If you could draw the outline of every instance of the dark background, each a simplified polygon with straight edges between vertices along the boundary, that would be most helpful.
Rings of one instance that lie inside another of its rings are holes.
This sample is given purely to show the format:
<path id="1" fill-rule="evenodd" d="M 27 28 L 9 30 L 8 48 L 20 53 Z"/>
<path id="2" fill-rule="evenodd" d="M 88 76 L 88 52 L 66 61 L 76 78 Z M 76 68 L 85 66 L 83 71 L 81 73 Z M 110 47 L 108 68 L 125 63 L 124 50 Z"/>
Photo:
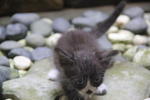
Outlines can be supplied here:
<path id="1" fill-rule="evenodd" d="M 65 8 L 80 8 L 89 7 L 100 6 L 109 5 L 113 5 L 117 4 L 120 0 L 0 0 L 0 16 L 11 15 L 14 13 L 21 12 L 30 12 L 37 11 L 35 12 L 48 11 L 61 10 Z M 130 2 L 128 3 L 145 2 L 150 2 L 150 0 L 127 0 Z"/>

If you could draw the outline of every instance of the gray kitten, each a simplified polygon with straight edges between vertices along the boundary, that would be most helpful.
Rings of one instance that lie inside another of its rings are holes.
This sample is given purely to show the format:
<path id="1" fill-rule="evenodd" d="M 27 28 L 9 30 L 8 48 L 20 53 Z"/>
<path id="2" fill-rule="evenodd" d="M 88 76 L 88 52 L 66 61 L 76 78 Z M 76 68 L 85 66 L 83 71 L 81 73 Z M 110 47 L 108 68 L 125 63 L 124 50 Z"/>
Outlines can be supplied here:
<path id="1" fill-rule="evenodd" d="M 81 30 L 70 31 L 70 32 L 64 34 L 59 40 L 54 50 L 54 55 L 56 67 L 56 69 L 53 69 L 49 74 L 50 79 L 54 80 L 58 78 L 64 90 L 65 95 L 66 95 L 68 100 L 85 100 L 92 95 L 102 95 L 106 94 L 107 90 L 105 85 L 101 83 L 103 83 L 103 79 L 105 71 L 111 66 L 112 62 L 112 57 L 117 54 L 117 52 L 112 50 L 112 51 L 105 51 L 100 49 L 98 44 L 96 41 L 96 39 L 103 35 L 111 26 L 115 21 L 122 11 L 126 3 L 126 0 L 122 0 L 118 6 L 117 6 L 115 11 L 111 14 L 109 18 L 102 23 L 98 23 L 97 27 L 93 28 L 92 32 L 85 32 Z"/>

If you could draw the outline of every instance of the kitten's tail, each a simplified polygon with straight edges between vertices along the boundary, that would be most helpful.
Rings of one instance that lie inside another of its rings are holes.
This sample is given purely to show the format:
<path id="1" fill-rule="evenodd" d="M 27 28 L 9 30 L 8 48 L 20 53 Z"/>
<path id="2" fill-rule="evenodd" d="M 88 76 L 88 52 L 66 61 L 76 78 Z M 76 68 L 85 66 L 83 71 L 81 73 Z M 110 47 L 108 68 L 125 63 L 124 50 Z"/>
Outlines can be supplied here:
<path id="1" fill-rule="evenodd" d="M 126 4 L 127 0 L 122 0 L 118 5 L 115 10 L 110 16 L 111 17 L 107 17 L 109 18 L 107 19 L 103 22 L 97 24 L 97 27 L 92 30 L 92 33 L 95 33 L 96 37 L 98 38 L 104 34 L 111 26 L 112 25 L 113 25 L 116 20 L 123 10 Z"/>

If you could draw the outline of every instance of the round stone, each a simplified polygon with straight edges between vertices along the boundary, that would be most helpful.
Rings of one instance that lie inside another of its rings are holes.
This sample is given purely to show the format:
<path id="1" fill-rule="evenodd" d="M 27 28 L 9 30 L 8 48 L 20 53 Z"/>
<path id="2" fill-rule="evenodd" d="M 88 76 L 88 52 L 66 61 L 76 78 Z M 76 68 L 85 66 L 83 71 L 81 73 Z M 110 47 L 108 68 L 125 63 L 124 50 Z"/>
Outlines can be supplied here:
<path id="1" fill-rule="evenodd" d="M 52 26 L 53 30 L 56 32 L 64 33 L 64 32 L 68 31 L 69 27 L 70 29 L 70 25 L 69 21 L 63 18 L 58 18 L 54 20 Z"/>
<path id="2" fill-rule="evenodd" d="M 108 39 L 106 35 L 101 36 L 98 40 L 97 38 L 98 45 L 99 43 L 99 48 L 103 50 L 108 50 L 112 49 L 112 44 Z"/>
<path id="3" fill-rule="evenodd" d="M 39 20 L 31 24 L 31 33 L 38 34 L 39 34 L 43 36 L 49 36 L 51 34 L 52 30 L 51 26 L 52 22 L 50 19 L 42 19 L 40 20 Z M 48 20 L 49 20 L 49 21 L 48 22 Z"/>
<path id="4" fill-rule="evenodd" d="M 34 61 L 41 60 L 48 57 L 52 56 L 52 50 L 50 48 L 44 47 L 39 47 L 37 48 L 31 52 L 32 56 L 32 58 Z"/>
<path id="5" fill-rule="evenodd" d="M 45 39 L 42 35 L 38 34 L 31 34 L 26 37 L 26 41 L 27 45 L 34 47 L 36 47 L 43 46 L 45 43 Z"/>
<path id="6" fill-rule="evenodd" d="M 89 14 L 90 15 L 84 14 L 84 16 L 80 17 L 75 17 L 73 20 L 72 18 L 72 23 L 77 27 L 81 28 L 82 27 L 93 27 L 97 25 L 98 23 L 102 22 L 108 18 L 108 15 L 103 13 L 98 13 L 100 14 L 96 14 L 92 16 Z M 86 12 L 89 13 L 93 13 L 91 12 Z"/>
<path id="7" fill-rule="evenodd" d="M 23 56 L 27 57 L 31 59 L 32 57 L 31 56 L 31 52 L 29 50 L 22 48 L 14 48 L 16 49 L 12 49 L 8 54 L 8 57 L 12 58 L 16 56 Z"/>
<path id="8" fill-rule="evenodd" d="M 135 35 L 133 39 L 133 43 L 137 45 L 141 45 L 149 43 L 148 42 L 148 38 L 145 36 L 139 35 Z"/>
<path id="9" fill-rule="evenodd" d="M 6 34 L 8 39 L 15 40 L 19 40 L 25 38 L 27 34 L 27 27 L 25 25 L 18 23 L 16 24 L 9 24 L 6 28 Z"/>
<path id="10" fill-rule="evenodd" d="M 130 18 L 128 16 L 124 15 L 120 15 L 117 19 L 115 23 L 118 27 L 122 27 L 127 24 L 130 20 Z"/>
<path id="11" fill-rule="evenodd" d="M 11 22 L 17 22 L 27 25 L 29 25 L 36 21 L 40 19 L 40 16 L 38 14 L 34 13 L 18 13 L 14 15 L 13 15 L 11 19 Z"/>
<path id="12" fill-rule="evenodd" d="M 51 48 L 54 48 L 56 45 L 58 41 L 62 36 L 62 34 L 56 33 L 50 36 L 50 37 L 46 39 L 46 45 Z"/>
<path id="13" fill-rule="evenodd" d="M 19 77 L 22 77 L 26 75 L 27 71 L 25 70 L 19 70 L 18 73 L 19 73 Z"/>
<path id="14" fill-rule="evenodd" d="M 150 69 L 149 65 L 150 67 L 150 49 L 142 49 L 138 51 L 135 55 L 133 61 L 134 62 L 140 65 L 143 65 L 145 67 L 149 67 Z"/>
<path id="15" fill-rule="evenodd" d="M 0 83 L 4 82 L 5 81 L 10 79 L 10 68 L 4 66 L 0 66 Z"/>
<path id="16" fill-rule="evenodd" d="M 0 26 L 0 42 L 4 40 L 5 40 L 6 36 L 6 32 L 5 28 Z"/>
<path id="17" fill-rule="evenodd" d="M 83 15 L 85 17 L 91 17 L 96 16 L 100 18 L 101 17 L 103 19 L 108 17 L 108 13 L 107 15 L 106 13 L 94 10 L 88 10 L 84 12 Z"/>
<path id="18" fill-rule="evenodd" d="M 133 7 L 126 9 L 123 11 L 123 15 L 124 14 L 130 17 L 131 18 L 139 17 L 143 17 L 144 15 L 144 10 L 140 7 Z"/>
<path id="19" fill-rule="evenodd" d="M 0 56 L 0 65 L 5 66 L 9 66 L 7 67 L 11 66 L 9 64 L 9 59 L 5 56 Z"/>
<path id="20" fill-rule="evenodd" d="M 109 30 L 108 29 L 107 33 L 117 33 L 119 30 L 119 28 L 115 26 L 111 26 Z"/>
<path id="21" fill-rule="evenodd" d="M 5 41 L 0 44 L 0 49 L 4 51 L 7 51 L 15 48 L 19 48 L 23 46 L 17 42 L 12 40 L 7 40 L 9 41 Z"/>
<path id="22" fill-rule="evenodd" d="M 15 67 L 20 70 L 25 70 L 29 68 L 30 68 L 30 67 L 32 63 L 30 59 L 26 57 L 22 56 L 17 56 L 13 59 Z"/>
<path id="23" fill-rule="evenodd" d="M 117 33 L 112 33 L 108 34 L 108 39 L 113 42 L 121 42 L 128 43 L 132 43 L 134 36 L 135 35 L 131 32 L 126 30 L 121 30 Z"/>
<path id="24" fill-rule="evenodd" d="M 144 19 L 140 17 L 132 19 L 129 23 L 124 26 L 124 29 L 128 30 L 136 34 L 146 34 L 147 32 L 148 25 L 146 23 Z"/>

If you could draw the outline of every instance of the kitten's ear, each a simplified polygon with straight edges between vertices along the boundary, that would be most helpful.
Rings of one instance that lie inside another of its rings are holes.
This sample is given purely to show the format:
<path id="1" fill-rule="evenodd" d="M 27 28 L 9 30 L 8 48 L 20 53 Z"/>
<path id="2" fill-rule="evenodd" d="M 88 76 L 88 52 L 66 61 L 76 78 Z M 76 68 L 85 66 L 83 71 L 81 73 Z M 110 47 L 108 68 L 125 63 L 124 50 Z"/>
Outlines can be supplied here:
<path id="1" fill-rule="evenodd" d="M 105 66 L 107 68 L 111 67 L 111 66 L 113 63 L 113 57 L 117 55 L 118 53 L 118 51 L 116 50 L 110 50 L 112 51 L 108 51 L 98 52 L 97 55 L 98 58 L 100 63 L 101 63 L 101 65 Z"/>
<path id="2" fill-rule="evenodd" d="M 73 60 L 73 57 L 68 53 L 64 50 L 60 48 L 55 48 L 54 51 L 60 56 L 71 61 Z"/>

